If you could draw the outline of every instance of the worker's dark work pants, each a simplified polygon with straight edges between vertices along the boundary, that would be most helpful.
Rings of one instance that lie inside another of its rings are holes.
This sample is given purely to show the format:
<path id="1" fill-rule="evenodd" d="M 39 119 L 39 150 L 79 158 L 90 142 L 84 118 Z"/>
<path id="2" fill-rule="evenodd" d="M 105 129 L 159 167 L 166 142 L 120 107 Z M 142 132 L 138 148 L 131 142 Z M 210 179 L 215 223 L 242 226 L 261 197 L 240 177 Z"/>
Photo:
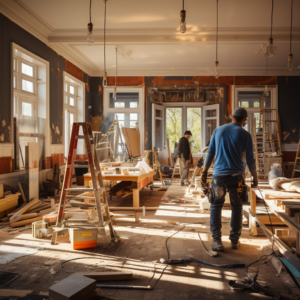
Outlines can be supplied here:
<path id="1" fill-rule="evenodd" d="M 230 175 L 228 176 L 213 176 L 211 189 L 210 190 L 209 202 L 211 203 L 210 214 L 210 227 L 213 239 L 219 239 L 222 235 L 221 230 L 222 226 L 221 217 L 222 208 L 225 201 L 226 192 L 229 192 L 230 199 L 232 212 L 231 219 L 231 224 L 230 238 L 233 242 L 237 242 L 241 234 L 242 226 L 242 203 L 248 201 L 247 189 L 244 182 L 242 175 L 234 176 Z"/>
<path id="2" fill-rule="evenodd" d="M 189 167 L 189 160 L 185 160 L 185 157 L 184 159 L 183 154 L 181 154 L 180 160 L 181 176 L 181 184 L 185 184 L 184 183 L 188 184 Z"/>

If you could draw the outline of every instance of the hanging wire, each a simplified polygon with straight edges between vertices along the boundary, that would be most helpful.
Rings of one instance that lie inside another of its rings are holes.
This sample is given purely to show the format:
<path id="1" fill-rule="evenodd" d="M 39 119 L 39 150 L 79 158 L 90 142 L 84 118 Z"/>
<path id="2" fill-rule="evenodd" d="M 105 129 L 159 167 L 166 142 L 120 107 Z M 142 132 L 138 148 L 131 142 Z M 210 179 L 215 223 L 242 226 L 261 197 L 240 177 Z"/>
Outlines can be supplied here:
<path id="1" fill-rule="evenodd" d="M 184 9 L 184 0 L 183 1 L 183 11 Z"/>
<path id="2" fill-rule="evenodd" d="M 293 12 L 293 0 L 291 0 L 291 21 L 290 36 L 290 53 L 292 53 L 292 26 Z"/>
<path id="3" fill-rule="evenodd" d="M 117 85 L 117 50 L 118 50 L 116 46 L 116 71 L 115 84 L 115 88 Z"/>
<path id="4" fill-rule="evenodd" d="M 218 0 L 217 1 L 216 11 L 217 19 L 217 24 L 216 39 L 216 61 L 218 61 Z"/>
<path id="5" fill-rule="evenodd" d="M 104 18 L 104 70 L 106 73 L 106 0 L 105 3 Z"/>
<path id="6" fill-rule="evenodd" d="M 272 33 L 273 19 L 273 8 L 274 0 L 272 0 L 272 4 L 271 17 L 271 40 L 272 38 Z"/>
<path id="7" fill-rule="evenodd" d="M 91 8 L 92 0 L 90 0 L 90 24 L 91 22 Z"/>

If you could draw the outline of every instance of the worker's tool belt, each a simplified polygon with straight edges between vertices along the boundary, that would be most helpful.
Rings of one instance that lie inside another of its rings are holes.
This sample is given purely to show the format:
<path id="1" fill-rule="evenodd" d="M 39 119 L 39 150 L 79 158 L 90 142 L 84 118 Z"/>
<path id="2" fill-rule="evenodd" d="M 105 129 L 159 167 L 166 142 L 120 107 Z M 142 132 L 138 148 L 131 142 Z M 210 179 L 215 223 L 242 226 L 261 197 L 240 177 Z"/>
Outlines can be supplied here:
<path id="1" fill-rule="evenodd" d="M 248 202 L 248 198 L 247 187 L 244 180 L 243 176 L 239 175 L 234 176 L 230 175 L 226 176 L 222 176 L 214 175 L 212 181 L 209 198 L 209 202 L 214 204 L 219 203 L 225 203 L 225 198 L 226 192 L 229 192 L 230 200 L 231 203 L 240 203 L 240 204 Z"/>

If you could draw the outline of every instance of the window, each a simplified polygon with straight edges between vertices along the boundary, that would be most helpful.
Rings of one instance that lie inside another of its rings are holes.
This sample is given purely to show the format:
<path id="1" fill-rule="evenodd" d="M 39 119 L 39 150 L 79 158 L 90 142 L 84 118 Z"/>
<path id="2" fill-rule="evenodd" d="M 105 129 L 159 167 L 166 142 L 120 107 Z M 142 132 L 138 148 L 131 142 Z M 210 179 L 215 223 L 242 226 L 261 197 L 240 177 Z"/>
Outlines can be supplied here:
<path id="1" fill-rule="evenodd" d="M 31 118 L 32 114 L 32 104 L 30 103 L 22 102 L 22 115 L 26 116 L 30 116 Z"/>
<path id="2" fill-rule="evenodd" d="M 106 133 L 110 125 L 113 123 L 114 119 L 117 119 L 120 127 L 133 128 L 137 126 L 139 128 L 140 136 L 140 150 L 143 154 L 144 144 L 144 108 L 144 88 L 135 88 L 117 87 L 117 91 L 116 98 L 113 97 L 114 87 L 107 87 L 104 91 L 104 120 L 105 128 L 103 133 Z M 121 135 L 119 143 L 121 143 L 121 138 L 124 142 L 124 138 L 121 132 Z"/>
<path id="3" fill-rule="evenodd" d="M 70 139 L 72 131 L 72 127 L 74 122 L 84 122 L 85 120 L 84 95 L 84 91 L 85 87 L 84 83 L 65 72 L 64 73 L 64 153 L 65 157 L 68 157 L 68 153 L 69 149 Z M 78 140 L 77 150 L 77 154 L 85 154 L 85 145 L 83 140 Z M 84 134 L 81 131 L 80 135 Z"/>
<path id="4" fill-rule="evenodd" d="M 34 86 L 33 82 L 23 79 L 22 80 L 22 90 L 25 91 L 32 93 L 34 92 L 33 86 Z"/>
<path id="5" fill-rule="evenodd" d="M 33 71 L 34 70 L 32 66 L 29 65 L 22 62 L 22 73 L 29 76 L 33 77 L 34 74 Z"/>
<path id="6" fill-rule="evenodd" d="M 241 105 L 241 107 L 248 108 L 249 106 L 249 102 L 242 102 Z"/>
<path id="7" fill-rule="evenodd" d="M 193 134 L 189 140 L 192 154 L 199 154 L 210 139 L 211 135 L 215 128 L 219 126 L 219 105 L 204 105 L 204 103 L 199 103 L 187 102 L 186 104 L 180 103 L 169 103 L 171 102 L 160 105 L 152 104 L 152 146 L 157 147 L 162 144 L 164 149 L 166 139 L 161 143 L 161 138 L 163 139 L 168 138 L 171 153 L 175 153 L 175 147 L 186 130 L 190 130 Z M 164 126 L 158 121 L 162 117 Z M 161 115 L 164 113 L 165 117 Z"/>

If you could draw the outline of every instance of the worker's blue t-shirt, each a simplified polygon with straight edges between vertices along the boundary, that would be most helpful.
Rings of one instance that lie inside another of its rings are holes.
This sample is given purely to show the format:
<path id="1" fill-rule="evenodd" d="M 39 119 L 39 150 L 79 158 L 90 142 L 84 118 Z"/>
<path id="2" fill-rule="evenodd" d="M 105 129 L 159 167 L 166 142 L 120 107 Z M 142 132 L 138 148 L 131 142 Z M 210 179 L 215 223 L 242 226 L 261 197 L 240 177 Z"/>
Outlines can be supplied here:
<path id="1" fill-rule="evenodd" d="M 256 169 L 254 156 L 253 155 L 253 147 L 251 135 L 239 125 L 234 123 L 230 123 L 219 127 L 213 132 L 207 153 L 206 161 L 205 162 L 205 166 L 210 167 L 214 157 L 216 157 L 213 171 L 213 175 L 219 175 L 224 176 L 244 172 L 244 166 L 242 158 L 243 157 L 243 153 L 245 150 L 247 164 L 250 170 Z"/>

